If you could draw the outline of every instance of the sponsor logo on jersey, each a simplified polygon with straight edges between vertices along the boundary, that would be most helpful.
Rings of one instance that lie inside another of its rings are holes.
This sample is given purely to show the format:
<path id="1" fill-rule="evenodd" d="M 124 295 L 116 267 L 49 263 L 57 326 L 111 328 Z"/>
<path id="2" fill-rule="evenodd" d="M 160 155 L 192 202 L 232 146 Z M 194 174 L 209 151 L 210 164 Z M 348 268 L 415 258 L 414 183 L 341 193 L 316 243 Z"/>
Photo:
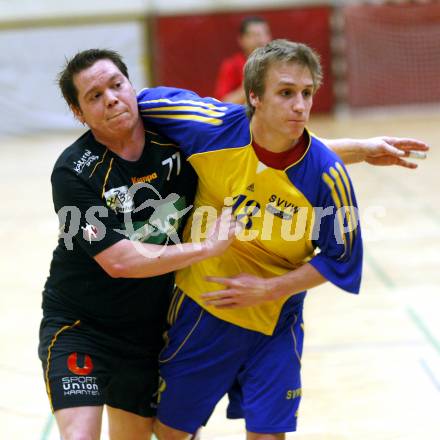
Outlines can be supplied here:
<path id="1" fill-rule="evenodd" d="M 74 374 L 83 376 L 90 374 L 93 370 L 94 366 L 92 360 L 90 356 L 86 354 L 84 356 L 80 356 L 80 358 L 83 357 L 82 367 L 78 365 L 78 353 L 75 352 L 70 354 L 67 360 L 67 365 L 69 370 Z"/>
<path id="2" fill-rule="evenodd" d="M 255 186 L 253 182 L 252 184 L 250 184 L 247 188 L 246 187 L 247 191 L 251 192 L 255 192 Z"/>
<path id="3" fill-rule="evenodd" d="M 274 215 L 275 216 L 280 218 L 284 220 L 290 220 L 294 217 L 293 216 L 291 213 L 285 212 L 277 208 L 270 204 L 267 204 L 266 207 L 266 211 Z"/>
<path id="4" fill-rule="evenodd" d="M 70 376 L 66 377 L 61 377 L 64 396 L 78 395 L 99 396 L 99 387 L 97 382 L 97 378 L 92 376 Z"/>
<path id="5" fill-rule="evenodd" d="M 151 199 L 145 200 L 140 207 L 137 207 L 135 212 L 139 210 L 149 208 L 154 210 L 147 221 L 132 221 L 128 214 L 124 221 L 125 229 L 115 229 L 115 231 L 122 234 L 133 241 L 145 242 L 165 245 L 170 241 L 174 244 L 180 244 L 178 232 L 182 219 L 191 209 L 193 205 L 187 206 L 185 198 L 173 193 L 162 199 L 158 192 L 159 200 Z"/>
<path id="6" fill-rule="evenodd" d="M 286 394 L 286 400 L 289 400 L 297 398 L 302 396 L 302 390 L 301 388 L 297 388 L 299 389 L 288 390 Z"/>
<path id="7" fill-rule="evenodd" d="M 99 156 L 95 155 L 93 155 L 91 151 L 87 149 L 79 160 L 72 163 L 74 165 L 73 169 L 77 174 L 81 174 L 86 167 L 88 168 L 94 162 L 99 159 Z"/>
<path id="8" fill-rule="evenodd" d="M 133 184 L 140 183 L 149 183 L 154 180 L 158 178 L 158 176 L 156 172 L 153 173 L 146 176 L 140 177 L 131 177 L 131 180 Z"/>
<path id="9" fill-rule="evenodd" d="M 128 186 L 122 186 L 117 188 L 113 188 L 104 193 L 105 200 L 108 207 L 117 213 L 125 213 L 132 212 L 135 208 L 132 194 L 130 194 Z"/>
<path id="10" fill-rule="evenodd" d="M 291 220 L 294 214 L 298 213 L 300 208 L 294 204 L 282 198 L 277 196 L 276 194 L 272 194 L 269 198 L 268 203 L 266 206 L 266 210 L 275 216 L 285 220 Z"/>

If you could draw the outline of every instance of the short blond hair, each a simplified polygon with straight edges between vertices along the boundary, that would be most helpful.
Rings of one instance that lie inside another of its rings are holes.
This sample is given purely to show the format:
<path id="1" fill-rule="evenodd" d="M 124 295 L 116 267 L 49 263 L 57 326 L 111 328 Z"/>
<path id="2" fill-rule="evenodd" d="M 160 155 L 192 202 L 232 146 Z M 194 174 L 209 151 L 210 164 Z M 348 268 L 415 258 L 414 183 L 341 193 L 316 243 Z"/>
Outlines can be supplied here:
<path id="1" fill-rule="evenodd" d="M 322 83 L 323 75 L 319 55 L 307 45 L 283 39 L 277 39 L 260 48 L 255 49 L 249 57 L 244 68 L 244 86 L 249 115 L 252 116 L 255 110 L 250 102 L 249 95 L 251 91 L 258 97 L 262 97 L 265 90 L 265 79 L 269 67 L 277 63 L 295 63 L 308 68 L 312 76 L 314 91 L 315 93 Z"/>

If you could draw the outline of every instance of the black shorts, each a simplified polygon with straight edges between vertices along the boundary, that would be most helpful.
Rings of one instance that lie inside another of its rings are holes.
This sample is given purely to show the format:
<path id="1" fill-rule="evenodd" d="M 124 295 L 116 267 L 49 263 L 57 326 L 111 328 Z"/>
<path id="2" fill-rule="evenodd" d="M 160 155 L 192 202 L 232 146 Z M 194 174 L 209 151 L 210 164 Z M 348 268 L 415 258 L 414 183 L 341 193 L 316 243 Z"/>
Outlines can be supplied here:
<path id="1" fill-rule="evenodd" d="M 67 408 L 86 406 L 100 406 L 104 404 L 145 417 L 154 417 L 156 413 L 158 384 L 158 346 L 152 349 L 144 344 L 136 343 L 123 332 L 110 331 L 77 321 L 60 318 L 43 318 L 40 328 L 39 356 L 42 363 L 46 388 L 52 411 Z"/>

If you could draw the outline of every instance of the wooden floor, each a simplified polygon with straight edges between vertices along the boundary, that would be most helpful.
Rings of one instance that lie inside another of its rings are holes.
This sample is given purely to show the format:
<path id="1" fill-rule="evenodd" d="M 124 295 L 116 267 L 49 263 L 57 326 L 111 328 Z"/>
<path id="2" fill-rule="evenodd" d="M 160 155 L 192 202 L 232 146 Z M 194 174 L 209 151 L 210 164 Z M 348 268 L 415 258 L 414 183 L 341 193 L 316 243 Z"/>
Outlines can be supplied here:
<path id="1" fill-rule="evenodd" d="M 350 168 L 361 210 L 366 253 L 362 293 L 358 297 L 344 293 L 331 286 L 321 287 L 310 292 L 306 301 L 305 320 L 306 339 L 303 360 L 303 400 L 300 411 L 298 432 L 287 438 L 306 440 L 440 440 L 440 142 L 440 113 L 410 114 L 391 117 L 387 115 L 366 115 L 340 119 L 316 118 L 310 127 L 322 137 L 364 137 L 382 134 L 420 137 L 432 145 L 428 160 L 421 162 L 418 171 L 355 165 Z M 37 345 L 41 295 L 57 233 L 57 220 L 52 208 L 49 178 L 51 168 L 60 151 L 73 140 L 74 135 L 36 136 L 0 141 L 1 169 L 0 184 L 3 202 L 0 218 L 0 372 L 1 382 L 0 405 L 0 440 L 50 440 L 59 438 L 50 415 L 37 353 Z M 243 439 L 241 422 L 225 421 L 222 400 L 204 433 L 204 439 Z"/>

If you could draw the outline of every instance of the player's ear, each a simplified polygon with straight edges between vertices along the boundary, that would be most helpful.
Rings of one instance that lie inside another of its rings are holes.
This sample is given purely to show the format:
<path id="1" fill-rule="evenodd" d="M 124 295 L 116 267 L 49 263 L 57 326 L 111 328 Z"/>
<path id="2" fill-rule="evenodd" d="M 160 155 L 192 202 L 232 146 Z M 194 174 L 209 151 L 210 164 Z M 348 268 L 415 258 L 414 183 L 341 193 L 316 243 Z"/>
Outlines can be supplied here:
<path id="1" fill-rule="evenodd" d="M 78 106 L 72 105 L 71 104 L 70 108 L 73 113 L 75 117 L 80 123 L 84 125 L 85 124 L 85 120 L 83 114 L 81 110 Z"/>
<path id="2" fill-rule="evenodd" d="M 249 101 L 252 106 L 256 108 L 258 105 L 260 101 L 258 96 L 251 90 L 249 93 Z"/>

